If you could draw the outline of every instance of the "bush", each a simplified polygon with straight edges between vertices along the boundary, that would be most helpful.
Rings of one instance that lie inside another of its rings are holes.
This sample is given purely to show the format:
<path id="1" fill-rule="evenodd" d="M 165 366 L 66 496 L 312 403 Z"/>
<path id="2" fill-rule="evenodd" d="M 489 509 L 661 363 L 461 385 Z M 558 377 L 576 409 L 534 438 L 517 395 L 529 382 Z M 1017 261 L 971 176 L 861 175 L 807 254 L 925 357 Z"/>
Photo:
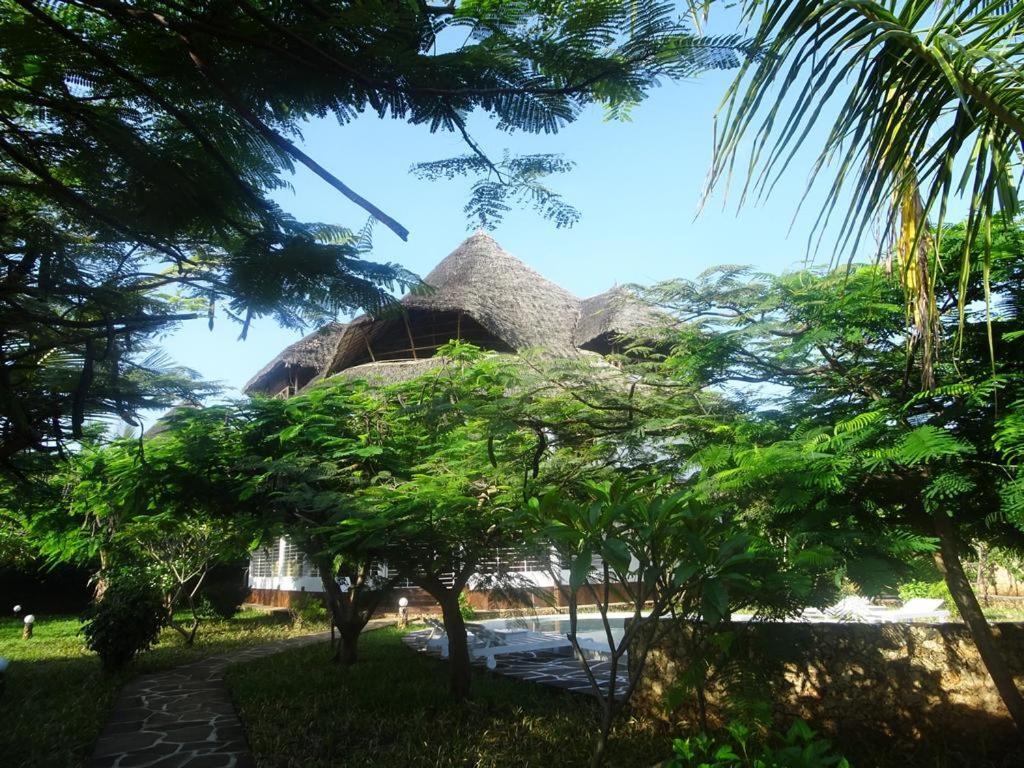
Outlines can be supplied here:
<path id="1" fill-rule="evenodd" d="M 722 742 L 704 734 L 673 741 L 674 757 L 664 764 L 666 768 L 850 768 L 845 758 L 833 752 L 829 741 L 817 738 L 815 733 L 803 720 L 797 720 L 786 733 L 768 733 L 762 738 L 754 739 L 751 730 L 740 724 L 733 724 L 726 728 L 727 737 Z"/>
<path id="2" fill-rule="evenodd" d="M 470 604 L 467 596 L 465 592 L 461 592 L 458 598 L 459 610 L 461 615 L 464 620 L 470 621 L 476 618 L 476 612 Z"/>
<path id="3" fill-rule="evenodd" d="M 155 643 L 168 618 L 159 592 L 153 585 L 138 577 L 119 577 L 109 583 L 101 598 L 87 609 L 84 616 L 85 624 L 81 631 L 85 635 L 87 647 L 99 655 L 105 669 L 114 670 L 123 667 L 140 652 L 148 649 Z"/>
<path id="4" fill-rule="evenodd" d="M 208 576 L 199 593 L 198 610 L 203 616 L 230 619 L 239 611 L 248 594 L 249 590 L 241 573 L 236 569 L 214 569 Z"/>
<path id="5" fill-rule="evenodd" d="M 312 625 L 328 623 L 329 619 L 329 613 L 324 598 L 319 596 L 303 593 L 293 600 L 289 609 L 292 619 L 302 625 Z"/>

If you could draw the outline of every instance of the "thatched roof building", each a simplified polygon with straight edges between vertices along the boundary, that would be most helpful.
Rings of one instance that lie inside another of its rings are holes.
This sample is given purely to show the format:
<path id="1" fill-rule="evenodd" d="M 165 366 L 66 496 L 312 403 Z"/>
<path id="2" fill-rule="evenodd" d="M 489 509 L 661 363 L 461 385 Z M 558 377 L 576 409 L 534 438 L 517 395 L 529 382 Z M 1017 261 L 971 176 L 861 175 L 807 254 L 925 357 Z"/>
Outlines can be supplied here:
<path id="1" fill-rule="evenodd" d="M 332 358 L 346 327 L 343 323 L 334 322 L 320 328 L 287 347 L 250 379 L 243 388 L 246 393 L 257 393 L 287 396 L 293 395 L 324 370 Z"/>
<path id="2" fill-rule="evenodd" d="M 575 347 L 605 355 L 615 351 L 617 339 L 631 335 L 642 329 L 657 326 L 665 321 L 665 317 L 638 299 L 635 294 L 622 287 L 616 287 L 608 291 L 583 300 L 581 304 L 580 320 L 574 334 Z"/>
<path id="3" fill-rule="evenodd" d="M 619 288 L 582 301 L 503 250 L 491 236 L 479 231 L 467 239 L 425 277 L 425 287 L 402 298 L 395 309 L 378 316 L 359 316 L 347 325 L 332 324 L 290 346 L 259 372 L 244 388 L 247 393 L 287 396 L 316 379 L 338 374 L 386 383 L 417 376 L 437 363 L 432 359 L 438 347 L 452 340 L 465 340 L 485 349 L 509 353 L 532 350 L 551 357 L 571 358 L 595 352 L 605 354 L 612 351 L 614 339 L 656 321 L 656 315 Z"/>

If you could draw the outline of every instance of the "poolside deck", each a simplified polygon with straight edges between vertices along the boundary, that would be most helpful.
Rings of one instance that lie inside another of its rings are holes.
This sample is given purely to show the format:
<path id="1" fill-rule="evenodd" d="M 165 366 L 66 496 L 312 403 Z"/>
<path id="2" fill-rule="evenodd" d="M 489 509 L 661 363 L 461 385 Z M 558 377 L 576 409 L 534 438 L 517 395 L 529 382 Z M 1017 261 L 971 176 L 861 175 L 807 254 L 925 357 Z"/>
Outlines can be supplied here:
<path id="1" fill-rule="evenodd" d="M 579 660 L 567 651 L 542 651 L 502 654 L 496 658 L 497 666 L 493 673 L 563 689 L 577 694 L 594 695 L 593 689 Z M 427 649 L 426 642 L 430 630 L 410 632 L 402 638 L 406 645 L 414 651 L 441 658 L 438 652 Z M 589 662 L 591 669 L 603 690 L 607 690 L 610 674 L 610 662 L 592 658 Z M 625 670 L 621 669 L 617 672 L 616 698 L 620 698 L 628 683 Z M 486 669 L 482 659 L 474 663 Z M 624 658 L 619 665 L 626 664 Z"/>

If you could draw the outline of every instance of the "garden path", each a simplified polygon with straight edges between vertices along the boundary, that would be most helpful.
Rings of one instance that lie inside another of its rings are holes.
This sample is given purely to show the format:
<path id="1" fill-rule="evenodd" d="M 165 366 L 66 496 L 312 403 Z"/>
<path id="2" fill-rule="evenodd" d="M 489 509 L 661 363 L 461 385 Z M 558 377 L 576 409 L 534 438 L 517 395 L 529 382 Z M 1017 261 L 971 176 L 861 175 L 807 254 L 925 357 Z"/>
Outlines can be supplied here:
<path id="1" fill-rule="evenodd" d="M 286 639 L 204 659 L 163 672 L 141 676 L 123 687 L 109 720 L 85 768 L 250 768 L 255 765 L 248 748 L 243 729 L 224 681 L 224 671 L 228 666 L 325 640 L 329 633 L 324 632 Z M 389 625 L 392 620 L 374 620 L 367 627 L 367 631 Z"/>

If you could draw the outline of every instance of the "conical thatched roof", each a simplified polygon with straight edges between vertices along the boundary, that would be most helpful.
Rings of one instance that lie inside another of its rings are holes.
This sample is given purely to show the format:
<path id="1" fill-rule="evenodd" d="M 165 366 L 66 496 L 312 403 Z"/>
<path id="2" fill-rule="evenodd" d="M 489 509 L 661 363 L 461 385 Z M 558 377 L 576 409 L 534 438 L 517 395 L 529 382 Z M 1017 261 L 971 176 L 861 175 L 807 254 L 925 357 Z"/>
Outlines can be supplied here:
<path id="1" fill-rule="evenodd" d="M 578 299 L 503 250 L 493 238 L 481 231 L 467 239 L 425 277 L 426 290 L 412 293 L 401 299 L 401 305 L 411 313 L 416 310 L 458 312 L 469 317 L 514 351 L 536 348 L 554 356 L 571 357 L 577 354 L 572 332 L 578 322 L 580 303 Z M 372 346 L 373 336 L 381 322 L 364 315 L 349 324 L 328 372 L 342 371 L 361 357 L 368 342 Z"/>
<path id="2" fill-rule="evenodd" d="M 583 300 L 581 304 L 581 316 L 575 332 L 575 345 L 581 348 L 603 337 L 627 335 L 641 329 L 663 324 L 667 317 L 640 301 L 628 288 L 616 287 L 605 292 Z"/>
<path id="3" fill-rule="evenodd" d="M 310 369 L 309 378 L 323 371 L 325 367 L 332 359 L 346 327 L 343 323 L 333 322 L 314 331 L 286 348 L 248 381 L 242 390 L 246 393 L 263 392 L 277 380 L 285 377 L 288 368 L 295 367 Z"/>

